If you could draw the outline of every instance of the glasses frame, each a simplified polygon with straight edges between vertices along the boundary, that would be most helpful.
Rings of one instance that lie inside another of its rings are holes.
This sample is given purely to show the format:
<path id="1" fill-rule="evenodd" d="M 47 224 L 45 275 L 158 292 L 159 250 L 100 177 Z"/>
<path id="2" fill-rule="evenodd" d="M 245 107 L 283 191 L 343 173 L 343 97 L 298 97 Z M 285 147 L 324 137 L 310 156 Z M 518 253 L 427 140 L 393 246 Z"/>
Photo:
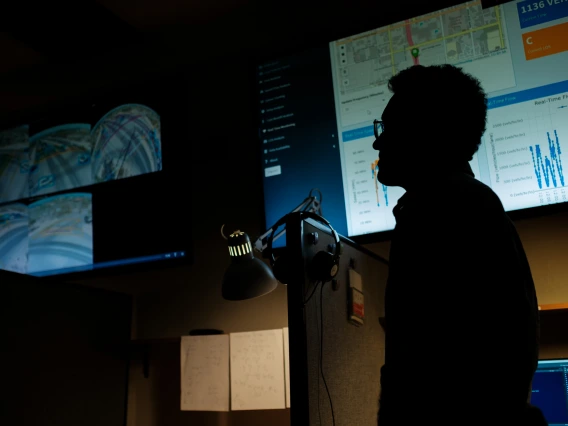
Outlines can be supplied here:
<path id="1" fill-rule="evenodd" d="M 384 132 L 384 125 L 382 120 L 378 120 L 376 118 L 373 122 L 374 131 L 374 135 L 377 140 L 382 132 Z"/>

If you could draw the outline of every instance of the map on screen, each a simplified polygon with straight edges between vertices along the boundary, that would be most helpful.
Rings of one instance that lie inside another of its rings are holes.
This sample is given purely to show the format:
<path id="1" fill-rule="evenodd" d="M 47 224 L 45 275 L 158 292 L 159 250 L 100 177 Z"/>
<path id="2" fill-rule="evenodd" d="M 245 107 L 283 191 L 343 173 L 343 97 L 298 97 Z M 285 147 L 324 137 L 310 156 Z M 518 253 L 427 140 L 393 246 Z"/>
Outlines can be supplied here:
<path id="1" fill-rule="evenodd" d="M 395 224 L 392 209 L 404 192 L 403 188 L 385 186 L 376 181 L 377 153 L 372 147 L 374 138 L 372 121 L 379 118 L 392 95 L 387 86 L 389 79 L 398 72 L 414 65 L 452 64 L 477 77 L 488 95 L 488 113 L 487 128 L 478 151 L 470 163 L 476 178 L 491 187 L 501 199 L 507 212 L 568 201 L 568 185 L 564 167 L 568 160 L 568 1 L 546 0 L 542 2 L 515 1 L 483 9 L 480 1 L 471 1 L 330 42 L 326 48 L 312 50 L 261 64 L 258 69 L 259 93 L 259 125 L 263 155 L 265 208 L 267 227 L 291 210 L 314 186 L 322 191 L 324 215 L 340 233 L 350 237 L 392 230 Z M 308 90 L 315 96 L 301 96 Z"/>

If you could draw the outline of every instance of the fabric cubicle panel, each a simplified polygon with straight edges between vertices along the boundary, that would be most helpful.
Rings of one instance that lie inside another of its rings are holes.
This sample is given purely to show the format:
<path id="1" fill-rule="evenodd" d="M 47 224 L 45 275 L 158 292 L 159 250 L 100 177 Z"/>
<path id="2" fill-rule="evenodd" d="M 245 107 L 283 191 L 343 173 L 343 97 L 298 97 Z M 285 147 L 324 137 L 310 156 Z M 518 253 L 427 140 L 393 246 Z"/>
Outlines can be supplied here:
<path id="1" fill-rule="evenodd" d="M 343 247 L 337 279 L 339 284 L 334 290 L 331 282 L 317 288 L 306 306 L 305 313 L 309 399 L 309 425 L 332 425 L 332 415 L 330 403 L 320 368 L 320 360 L 331 398 L 336 425 L 376 426 L 380 388 L 380 368 L 384 362 L 384 331 L 378 319 L 384 315 L 384 292 L 389 265 L 376 255 L 348 239 L 341 237 Z M 307 263 L 316 252 L 326 248 L 335 241 L 326 228 L 310 220 L 305 220 L 303 228 L 303 253 Z M 364 296 L 364 324 L 358 327 L 349 321 L 349 270 L 351 266 L 361 276 Z M 305 236 L 313 232 L 318 232 L 319 242 L 313 246 Z M 314 285 L 306 280 L 305 287 L 307 295 L 311 294 Z M 323 329 L 323 349 L 320 354 L 321 333 Z"/>

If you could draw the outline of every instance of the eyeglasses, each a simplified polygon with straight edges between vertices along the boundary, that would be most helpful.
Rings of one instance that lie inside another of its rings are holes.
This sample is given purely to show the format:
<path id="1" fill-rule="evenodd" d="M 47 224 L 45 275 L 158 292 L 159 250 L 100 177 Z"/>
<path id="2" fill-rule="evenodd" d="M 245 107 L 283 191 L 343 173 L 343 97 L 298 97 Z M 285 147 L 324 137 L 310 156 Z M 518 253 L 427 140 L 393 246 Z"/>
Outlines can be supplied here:
<path id="1" fill-rule="evenodd" d="M 375 119 L 373 123 L 374 127 L 374 132 L 375 138 L 377 138 L 378 139 L 380 135 L 384 130 L 384 126 L 383 121 L 377 120 Z"/>

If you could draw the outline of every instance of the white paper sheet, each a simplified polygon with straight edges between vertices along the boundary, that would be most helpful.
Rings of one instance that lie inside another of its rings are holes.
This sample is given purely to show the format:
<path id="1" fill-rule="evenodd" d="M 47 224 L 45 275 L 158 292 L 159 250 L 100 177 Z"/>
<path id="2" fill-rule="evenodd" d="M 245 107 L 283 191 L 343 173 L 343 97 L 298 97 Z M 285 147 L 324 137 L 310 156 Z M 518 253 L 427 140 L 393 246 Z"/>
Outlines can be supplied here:
<path id="1" fill-rule="evenodd" d="M 181 372 L 181 410 L 188 411 L 229 411 L 230 390 L 229 385 L 229 335 L 213 335 L 209 336 L 182 336 L 180 350 Z"/>
<path id="2" fill-rule="evenodd" d="M 289 331 L 287 327 L 283 329 L 284 351 L 284 355 L 285 377 L 286 403 L 286 407 L 290 409 L 290 382 L 289 359 Z"/>
<path id="3" fill-rule="evenodd" d="M 284 409 L 286 405 L 285 390 L 284 368 L 283 329 L 252 332 L 238 333 L 230 333 L 230 340 L 231 394 L 231 410 Z"/>

